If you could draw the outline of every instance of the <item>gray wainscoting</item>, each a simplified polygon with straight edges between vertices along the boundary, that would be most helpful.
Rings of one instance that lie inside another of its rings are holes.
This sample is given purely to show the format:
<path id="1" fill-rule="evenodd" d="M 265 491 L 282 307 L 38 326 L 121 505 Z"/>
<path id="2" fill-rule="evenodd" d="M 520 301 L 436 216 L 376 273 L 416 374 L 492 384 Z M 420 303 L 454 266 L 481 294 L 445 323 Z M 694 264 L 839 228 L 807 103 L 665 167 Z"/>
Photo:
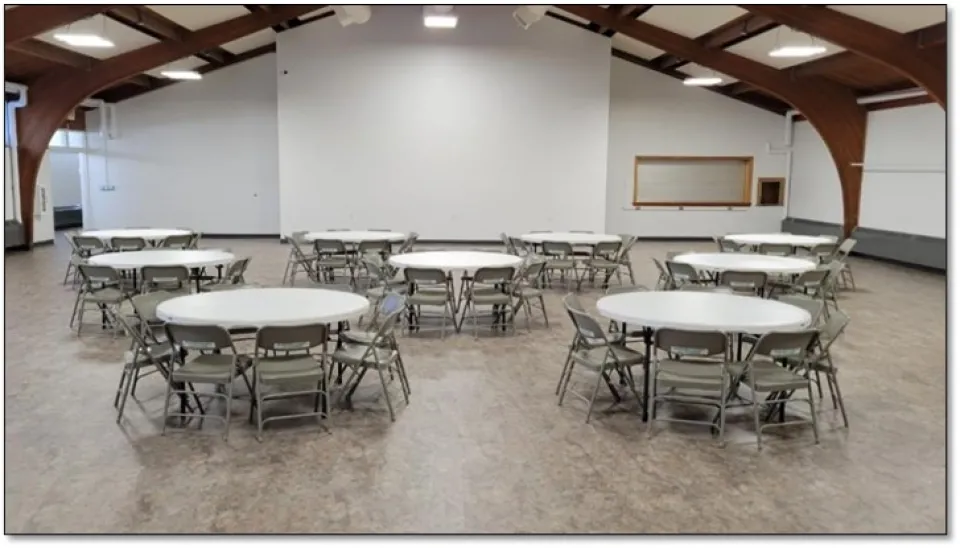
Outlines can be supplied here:
<path id="1" fill-rule="evenodd" d="M 857 228 L 852 236 L 858 241 L 853 253 L 857 255 L 893 261 L 909 265 L 945 271 L 947 266 L 947 243 L 945 239 L 866 228 Z M 832 235 L 841 237 L 843 228 L 837 224 L 794 218 L 786 218 L 782 224 L 782 231 L 798 234 L 817 235 Z"/>

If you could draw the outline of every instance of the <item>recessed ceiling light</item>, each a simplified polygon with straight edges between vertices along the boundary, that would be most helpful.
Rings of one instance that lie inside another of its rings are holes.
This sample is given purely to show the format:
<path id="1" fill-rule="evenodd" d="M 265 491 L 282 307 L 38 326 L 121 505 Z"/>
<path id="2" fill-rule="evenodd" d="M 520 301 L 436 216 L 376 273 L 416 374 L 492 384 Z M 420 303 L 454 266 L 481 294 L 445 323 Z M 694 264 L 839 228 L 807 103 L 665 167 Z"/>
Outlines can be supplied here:
<path id="1" fill-rule="evenodd" d="M 810 45 L 795 45 L 781 46 L 774 49 L 769 52 L 769 56 L 774 57 L 799 58 L 810 57 L 827 52 L 826 46 L 812 44 Z"/>
<path id="2" fill-rule="evenodd" d="M 55 39 L 68 45 L 76 47 L 99 48 L 108 48 L 115 47 L 115 44 L 110 40 L 98 35 L 92 34 L 68 33 L 58 33 L 53 35 Z"/>
<path id="3" fill-rule="evenodd" d="M 440 28 L 447 29 L 456 28 L 458 21 L 458 17 L 453 11 L 453 6 L 449 5 L 429 5 L 424 6 L 423 15 L 424 26 L 428 28 Z"/>
<path id="4" fill-rule="evenodd" d="M 715 76 L 709 77 L 689 77 L 683 80 L 683 84 L 687 86 L 712 86 L 721 84 L 723 82 L 722 78 Z"/>
<path id="5" fill-rule="evenodd" d="M 169 79 L 184 80 L 198 80 L 202 79 L 202 75 L 199 72 L 191 70 L 170 70 L 166 71 L 161 71 L 161 75 Z"/>

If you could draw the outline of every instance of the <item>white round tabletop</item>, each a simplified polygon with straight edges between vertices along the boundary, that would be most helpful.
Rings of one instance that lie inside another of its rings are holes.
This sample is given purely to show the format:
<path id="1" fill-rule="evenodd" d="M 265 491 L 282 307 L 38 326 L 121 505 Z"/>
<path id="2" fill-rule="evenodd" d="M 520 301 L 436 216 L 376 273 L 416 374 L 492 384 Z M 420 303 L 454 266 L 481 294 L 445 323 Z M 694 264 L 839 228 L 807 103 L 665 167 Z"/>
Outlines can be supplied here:
<path id="1" fill-rule="evenodd" d="M 184 266 L 190 268 L 196 268 L 226 264 L 232 262 L 235 258 L 234 254 L 220 250 L 190 250 L 158 249 L 140 251 L 109 253 L 93 256 L 87 261 L 91 264 L 101 266 L 109 266 L 120 270 L 140 268 L 144 266 Z"/>
<path id="2" fill-rule="evenodd" d="M 802 329 L 808 325 L 811 319 L 810 314 L 799 307 L 773 300 L 718 293 L 678 291 L 649 291 L 625 293 L 603 297 L 597 303 L 597 309 L 602 316 L 620 322 L 652 328 L 670 328 L 700 331 L 714 331 L 759 334 L 776 331 L 794 331 Z"/>
<path id="3" fill-rule="evenodd" d="M 456 271 L 475 272 L 478 268 L 491 267 L 518 267 L 522 262 L 522 258 L 512 255 L 499 253 L 470 251 L 428 251 L 394 255 L 389 258 L 389 262 L 398 268 L 435 268 L 447 271 Z"/>
<path id="4" fill-rule="evenodd" d="M 95 237 L 108 242 L 112 238 L 116 237 L 127 238 L 142 238 L 149 241 L 158 241 L 170 236 L 178 236 L 191 234 L 191 230 L 181 229 L 168 229 L 132 228 L 130 229 L 116 229 L 94 230 L 85 231 L 81 232 L 81 236 L 90 237 Z"/>
<path id="5" fill-rule="evenodd" d="M 308 241 L 321 240 L 337 240 L 349 243 L 359 243 L 367 241 L 378 241 L 401 242 L 406 238 L 406 234 L 399 232 L 367 231 L 326 231 L 310 232 L 304 235 L 304 239 Z"/>
<path id="6" fill-rule="evenodd" d="M 749 234 L 727 235 L 724 238 L 738 244 L 743 245 L 777 244 L 788 245 L 795 247 L 811 247 L 823 244 L 832 244 L 836 243 L 836 238 L 829 236 L 816 236 L 798 235 L 786 233 L 772 233 L 768 234 Z"/>
<path id="7" fill-rule="evenodd" d="M 519 236 L 519 239 L 525 242 L 539 244 L 546 242 L 570 243 L 572 245 L 595 245 L 599 243 L 604 243 L 621 242 L 622 238 L 618 235 L 586 233 L 562 232 L 549 232 L 547 233 L 530 233 Z"/>
<path id="8" fill-rule="evenodd" d="M 220 292 L 202 293 L 170 299 L 160 304 L 155 312 L 161 320 L 179 323 L 198 325 L 218 325 L 226 328 L 301 325 L 318 323 L 327 324 L 356 319 L 368 310 L 369 302 L 365 297 L 351 293 L 321 289 L 295 288 L 251 288 Z"/>
<path id="9" fill-rule="evenodd" d="M 800 258 L 774 256 L 751 253 L 685 253 L 676 256 L 671 260 L 690 265 L 700 270 L 719 271 L 739 271 L 760 272 L 776 274 L 798 274 L 816 269 L 817 264 L 812 261 Z"/>

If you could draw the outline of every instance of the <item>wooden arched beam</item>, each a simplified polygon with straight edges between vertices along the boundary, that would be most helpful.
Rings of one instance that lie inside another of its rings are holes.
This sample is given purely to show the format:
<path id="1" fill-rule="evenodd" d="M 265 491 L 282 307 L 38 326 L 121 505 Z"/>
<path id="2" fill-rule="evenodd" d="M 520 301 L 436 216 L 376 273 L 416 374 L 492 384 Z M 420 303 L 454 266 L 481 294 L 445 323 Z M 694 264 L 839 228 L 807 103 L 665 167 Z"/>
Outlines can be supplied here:
<path id="1" fill-rule="evenodd" d="M 945 109 L 947 100 L 947 74 L 945 58 L 927 50 L 920 49 L 915 41 L 906 35 L 823 6 L 777 5 L 742 5 L 741 7 L 756 14 L 763 15 L 790 27 L 823 39 L 889 67 L 926 90 L 931 97 Z"/>
<path id="2" fill-rule="evenodd" d="M 601 7 L 590 5 L 563 5 L 558 7 L 575 15 L 615 30 L 620 33 L 692 62 L 738 79 L 779 98 L 794 107 L 809 120 L 825 142 L 837 169 L 842 189 L 844 220 L 844 234 L 849 235 L 859 222 L 860 192 L 862 171 L 853 165 L 862 163 L 865 149 L 866 129 L 866 111 L 857 101 L 853 91 L 827 79 L 816 77 L 794 80 L 779 70 L 725 51 L 709 49 L 694 40 L 641 21 L 614 17 Z"/>
<path id="3" fill-rule="evenodd" d="M 65 67 L 44 75 L 30 86 L 28 106 L 18 110 L 18 163 L 21 212 L 27 242 L 33 242 L 33 212 L 37 174 L 44 154 L 54 133 L 69 113 L 85 99 L 103 89 L 136 75 L 193 54 L 237 39 L 307 13 L 321 9 L 323 5 L 285 5 L 272 7 L 269 11 L 253 13 L 207 27 L 185 35 L 180 41 L 161 42 L 107 59 L 86 71 L 71 67 Z"/>

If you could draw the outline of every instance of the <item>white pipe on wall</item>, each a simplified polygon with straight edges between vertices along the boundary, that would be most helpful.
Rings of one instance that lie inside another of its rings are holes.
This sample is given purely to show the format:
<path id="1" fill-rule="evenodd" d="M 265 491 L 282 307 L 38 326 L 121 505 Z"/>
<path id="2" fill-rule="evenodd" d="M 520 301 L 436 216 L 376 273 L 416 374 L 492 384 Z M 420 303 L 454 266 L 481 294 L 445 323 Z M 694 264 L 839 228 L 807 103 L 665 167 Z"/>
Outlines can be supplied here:
<path id="1" fill-rule="evenodd" d="M 12 181 L 11 194 L 14 204 L 14 213 L 16 220 L 22 222 L 20 204 L 19 183 L 19 170 L 17 149 L 18 143 L 18 137 L 16 127 L 16 109 L 26 106 L 28 102 L 28 89 L 25 85 L 5 81 L 5 92 L 18 93 L 17 100 L 6 104 L 6 109 L 5 114 L 8 118 L 9 122 L 10 132 L 9 136 L 11 149 L 11 168 Z"/>

